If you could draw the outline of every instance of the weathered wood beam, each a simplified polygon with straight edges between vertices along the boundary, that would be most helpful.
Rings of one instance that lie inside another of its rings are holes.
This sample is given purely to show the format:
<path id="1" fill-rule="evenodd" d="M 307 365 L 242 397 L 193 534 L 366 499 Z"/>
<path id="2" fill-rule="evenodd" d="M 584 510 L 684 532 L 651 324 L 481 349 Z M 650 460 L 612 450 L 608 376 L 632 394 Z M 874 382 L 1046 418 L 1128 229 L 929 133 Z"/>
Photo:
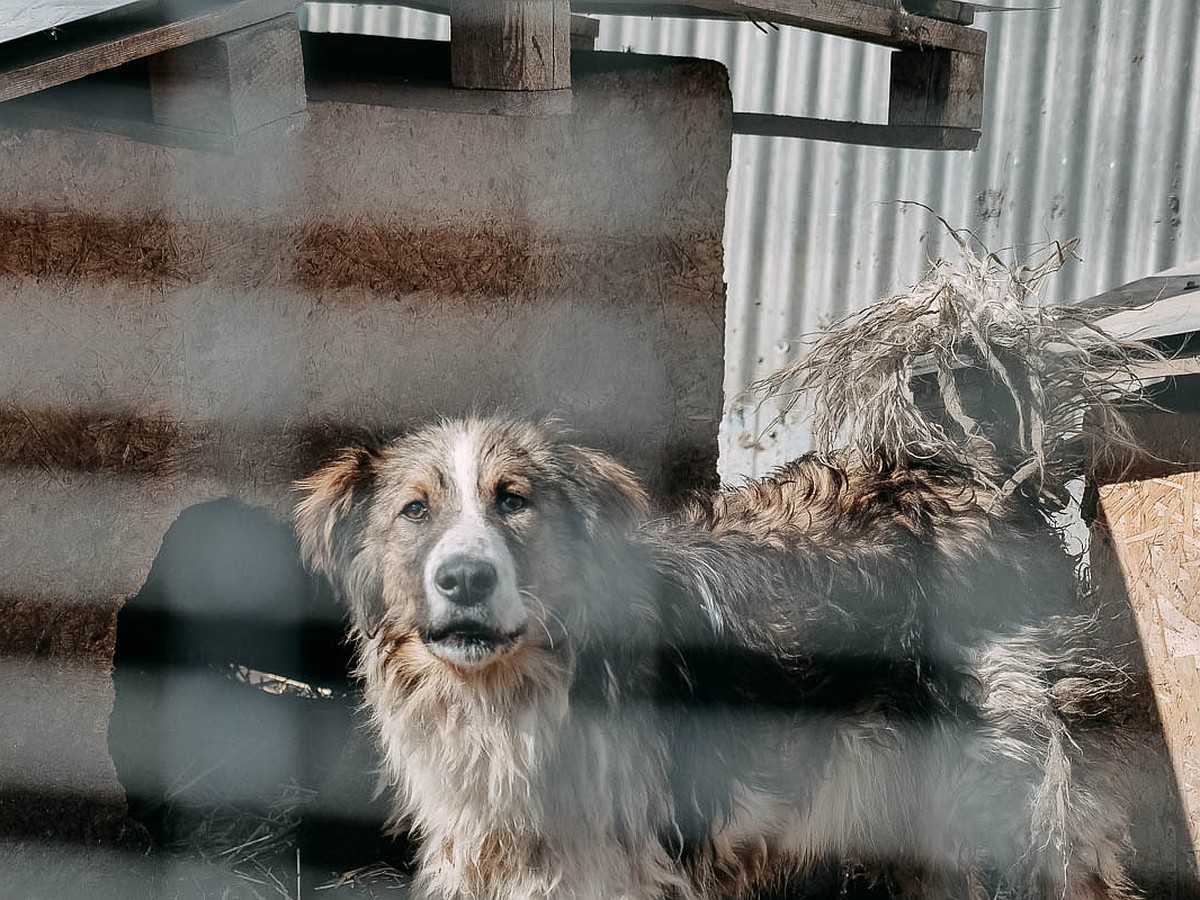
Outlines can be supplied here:
<path id="1" fill-rule="evenodd" d="M 896 48 L 942 48 L 983 55 L 986 43 L 986 32 L 963 25 L 856 0 L 695 0 L 664 2 L 628 0 L 581 0 L 573 5 L 577 12 L 621 11 L 630 14 L 669 16 L 688 13 L 702 17 L 727 18 L 793 26 Z"/>
<path id="2" fill-rule="evenodd" d="M 898 49 L 892 56 L 888 122 L 892 125 L 964 128 L 980 128 L 983 117 L 985 56 L 951 49 Z"/>
<path id="3" fill-rule="evenodd" d="M 290 14 L 153 56 L 149 63 L 153 117 L 158 125 L 229 135 L 241 135 L 305 110 L 304 67 L 296 17 Z"/>
<path id="4" fill-rule="evenodd" d="M 954 0 L 857 0 L 860 2 L 883 7 L 896 11 L 901 11 L 964 25 L 970 25 L 974 19 L 974 10 L 971 4 Z"/>
<path id="5" fill-rule="evenodd" d="M 453 0 L 451 7 L 451 82 L 457 88 L 534 91 L 566 89 L 570 87 L 570 3 L 566 0 Z"/>
<path id="6" fill-rule="evenodd" d="M 12 48 L 0 68 L 0 103 L 63 84 L 130 62 L 294 12 L 298 0 L 238 0 L 234 2 L 211 2 L 195 7 L 190 15 L 172 21 L 169 4 L 163 3 L 132 18 L 114 17 L 99 29 L 79 29 L 49 43 L 27 40 Z"/>
<path id="7" fill-rule="evenodd" d="M 871 146 L 936 150 L 975 150 L 980 139 L 980 131 L 966 128 L 916 125 L 904 126 L 753 113 L 734 112 L 733 117 L 733 131 L 738 134 L 787 137 Z"/>
<path id="8" fill-rule="evenodd" d="M 904 0 L 903 6 L 913 13 L 969 26 L 974 20 L 974 9 L 972 3 L 962 2 L 955 2 L 955 0 Z"/>
<path id="9" fill-rule="evenodd" d="M 599 20 L 585 16 L 572 14 L 570 21 L 570 49 L 575 50 L 593 50 L 599 33 Z"/>
<path id="10" fill-rule="evenodd" d="M 1154 303 L 1155 307 L 1146 311 L 1151 316 L 1155 315 L 1155 309 L 1162 307 L 1164 301 L 1186 294 L 1194 295 L 1180 305 L 1180 309 L 1188 309 L 1193 322 L 1192 328 L 1180 328 L 1176 331 L 1191 330 L 1200 330 L 1200 259 L 1196 259 L 1104 292 L 1079 302 L 1079 306 L 1086 308 L 1113 309 L 1139 307 Z"/>

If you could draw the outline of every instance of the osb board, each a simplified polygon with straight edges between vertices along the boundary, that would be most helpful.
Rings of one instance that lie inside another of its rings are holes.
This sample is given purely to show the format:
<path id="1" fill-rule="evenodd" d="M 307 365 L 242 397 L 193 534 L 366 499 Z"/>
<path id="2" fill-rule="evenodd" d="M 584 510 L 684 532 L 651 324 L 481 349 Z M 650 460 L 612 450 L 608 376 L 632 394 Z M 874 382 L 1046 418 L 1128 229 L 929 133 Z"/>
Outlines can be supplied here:
<path id="1" fill-rule="evenodd" d="M 110 640 L 113 604 L 141 588 L 166 530 L 186 507 L 229 495 L 287 516 L 291 483 L 338 443 L 362 428 L 399 429 L 437 416 L 500 410 L 556 414 L 578 427 L 581 440 L 611 448 L 667 496 L 713 480 L 721 399 L 724 299 L 722 241 L 732 102 L 724 69 L 708 62 L 623 61 L 619 69 L 576 79 L 574 115 L 537 118 L 467 115 L 330 100 L 310 104 L 306 126 L 244 154 L 222 155 L 138 143 L 119 136 L 79 131 L 0 128 L 0 499 L 0 590 L 13 634 L 0 635 L 0 654 L 13 660 L 4 689 L 29 736 L 4 762 L 0 779 L 80 788 L 81 778 L 99 800 L 117 791 L 102 741 L 111 698 L 105 653 L 66 653 L 81 669 L 63 683 L 59 661 L 36 651 L 43 640 L 90 648 L 93 624 Z M 50 703 L 77 683 L 79 702 Z"/>
<path id="2" fill-rule="evenodd" d="M 1200 860 L 1200 472 L 1192 471 L 1167 476 L 1099 486 L 1099 504 L 1111 541 L 1106 550 L 1116 561 L 1135 618 L 1163 728 L 1196 853 Z"/>
<path id="3" fill-rule="evenodd" d="M 66 598 L 34 600 L 0 596 L 0 721 L 4 722 L 0 754 L 0 836 L 46 837 L 48 822 L 58 822 L 54 837 L 104 841 L 111 836 L 103 833 L 109 815 L 82 817 L 63 816 L 63 810 L 89 803 L 102 811 L 117 809 L 123 799 L 108 755 L 96 750 L 105 746 L 107 720 L 112 704 L 112 688 L 107 673 L 113 651 L 115 618 L 120 598 L 77 604 Z"/>

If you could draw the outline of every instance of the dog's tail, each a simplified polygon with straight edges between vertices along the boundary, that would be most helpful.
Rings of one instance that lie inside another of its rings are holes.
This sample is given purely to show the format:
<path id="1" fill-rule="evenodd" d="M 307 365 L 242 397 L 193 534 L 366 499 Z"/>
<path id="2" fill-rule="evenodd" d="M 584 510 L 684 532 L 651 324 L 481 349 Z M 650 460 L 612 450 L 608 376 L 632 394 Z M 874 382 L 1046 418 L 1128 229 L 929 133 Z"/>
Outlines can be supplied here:
<path id="1" fill-rule="evenodd" d="M 981 491 L 1000 501 L 1019 494 L 1049 513 L 1063 507 L 1068 500 L 1067 483 L 1079 475 L 1085 454 L 1112 453 L 1131 458 L 1136 444 L 1120 408 L 1139 390 L 1138 363 L 1158 355 L 1147 345 L 1112 337 L 1094 324 L 1101 314 L 1076 308 L 1046 306 L 1039 300 L 1039 285 L 1071 256 L 1075 243 L 1052 245 L 1039 259 L 1015 265 L 996 254 L 977 255 L 969 237 L 947 227 L 961 251 L 959 260 L 938 260 L 912 290 L 883 299 L 830 328 L 799 361 L 757 384 L 757 391 L 780 400 L 783 417 L 804 397 L 811 402 L 814 446 L 819 453 L 847 447 L 862 458 L 884 458 L 902 463 L 937 460 L 967 472 Z"/>

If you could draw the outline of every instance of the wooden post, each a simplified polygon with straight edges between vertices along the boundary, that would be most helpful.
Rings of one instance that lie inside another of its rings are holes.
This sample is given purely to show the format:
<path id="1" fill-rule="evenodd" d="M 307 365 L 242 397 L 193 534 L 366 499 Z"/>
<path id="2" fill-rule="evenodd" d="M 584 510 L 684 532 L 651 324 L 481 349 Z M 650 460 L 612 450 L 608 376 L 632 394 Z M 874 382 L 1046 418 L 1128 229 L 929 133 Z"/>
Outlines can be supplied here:
<path id="1" fill-rule="evenodd" d="M 939 49 L 903 49 L 895 51 L 892 57 L 888 124 L 893 125 L 918 125 L 977 129 L 981 127 L 983 117 L 984 55 L 962 51 Z"/>
<path id="2" fill-rule="evenodd" d="M 461 88 L 528 91 L 560 90 L 570 87 L 570 3 L 565 0 L 453 0 L 451 7 L 451 79 L 454 86 Z"/>
<path id="3" fill-rule="evenodd" d="M 241 135 L 305 110 L 304 71 L 296 16 L 286 15 L 160 54 L 150 58 L 151 94 L 155 123 L 163 126 L 228 135 Z"/>

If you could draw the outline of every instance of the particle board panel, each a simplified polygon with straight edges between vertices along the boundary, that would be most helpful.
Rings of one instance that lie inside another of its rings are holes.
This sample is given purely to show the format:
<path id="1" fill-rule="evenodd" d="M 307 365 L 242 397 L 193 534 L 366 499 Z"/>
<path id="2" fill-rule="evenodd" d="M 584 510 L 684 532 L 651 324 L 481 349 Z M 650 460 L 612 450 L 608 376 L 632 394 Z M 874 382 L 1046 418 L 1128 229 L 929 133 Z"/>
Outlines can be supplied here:
<path id="1" fill-rule="evenodd" d="M 1127 417 L 1142 452 L 1134 457 L 1115 452 L 1109 459 L 1098 457 L 1093 479 L 1096 484 L 1097 516 L 1093 525 L 1091 557 L 1093 579 L 1103 596 L 1119 597 L 1126 606 L 1136 630 L 1174 779 L 1182 821 L 1161 833 L 1158 847 L 1147 849 L 1161 867 L 1173 867 L 1176 884 L 1194 884 L 1200 856 L 1200 413 L 1192 407 L 1186 389 L 1176 398 L 1163 397 L 1163 408 L 1134 411 Z M 1161 808 L 1156 811 L 1164 822 L 1172 817 Z"/>
<path id="2" fill-rule="evenodd" d="M 1099 504 L 1108 527 L 1113 552 L 1133 611 L 1192 838 L 1193 853 L 1200 862 L 1200 470 L 1156 478 L 1105 485 L 1099 488 Z"/>

